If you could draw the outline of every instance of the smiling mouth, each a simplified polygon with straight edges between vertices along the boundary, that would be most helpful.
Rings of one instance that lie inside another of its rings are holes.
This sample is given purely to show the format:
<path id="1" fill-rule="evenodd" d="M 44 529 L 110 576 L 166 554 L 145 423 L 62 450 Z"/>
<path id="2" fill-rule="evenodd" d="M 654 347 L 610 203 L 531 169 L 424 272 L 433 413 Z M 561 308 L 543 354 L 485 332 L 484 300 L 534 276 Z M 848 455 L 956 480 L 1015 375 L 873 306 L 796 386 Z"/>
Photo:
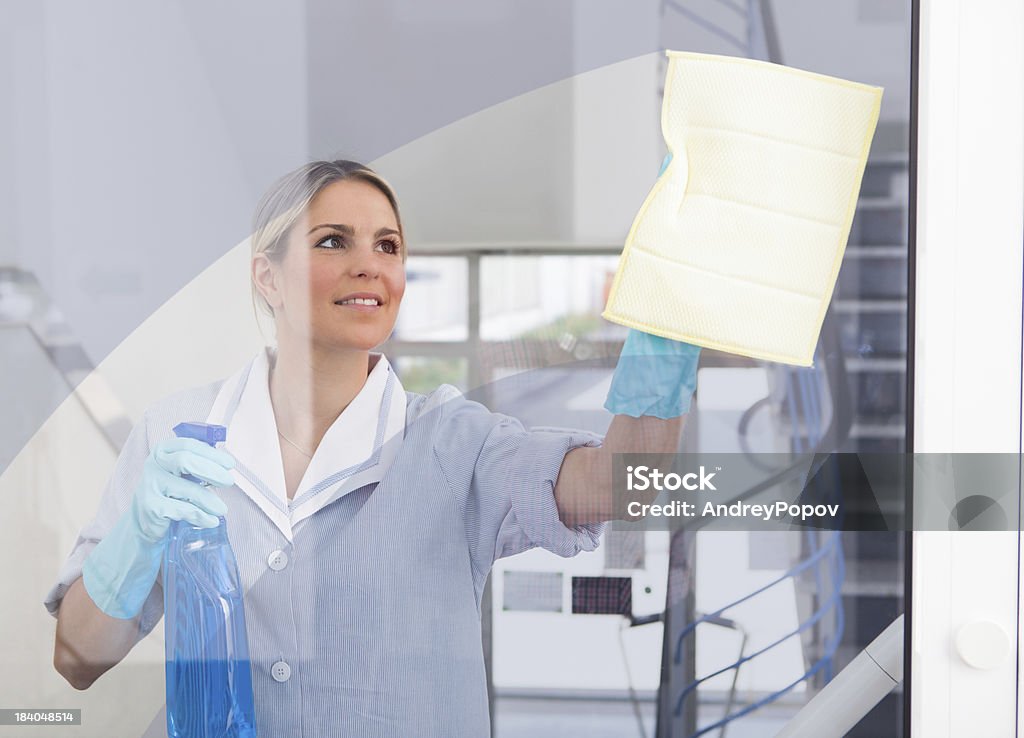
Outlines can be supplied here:
<path id="1" fill-rule="evenodd" d="M 335 302 L 336 305 L 355 305 L 372 306 L 376 307 L 381 305 L 380 301 L 374 298 L 348 298 L 350 299 L 340 300 Z"/>

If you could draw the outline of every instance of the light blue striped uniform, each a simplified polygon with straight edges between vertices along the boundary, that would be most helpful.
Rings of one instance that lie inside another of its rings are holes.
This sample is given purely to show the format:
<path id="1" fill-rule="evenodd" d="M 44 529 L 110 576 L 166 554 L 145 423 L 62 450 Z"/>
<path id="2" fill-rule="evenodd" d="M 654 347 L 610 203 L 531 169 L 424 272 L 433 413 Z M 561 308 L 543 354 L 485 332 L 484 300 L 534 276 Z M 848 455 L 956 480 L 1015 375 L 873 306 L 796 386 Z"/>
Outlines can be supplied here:
<path id="1" fill-rule="evenodd" d="M 389 395 L 405 405 L 404 432 L 387 441 L 376 432 L 371 453 L 389 460 L 376 481 L 359 480 L 338 496 L 314 479 L 308 489 L 325 493 L 330 500 L 290 528 L 274 522 L 253 488 L 270 495 L 272 485 L 248 472 L 245 491 L 239 485 L 222 491 L 229 534 L 243 578 L 259 736 L 446 737 L 482 738 L 490 734 L 479 608 L 485 580 L 494 561 L 539 545 L 565 557 L 596 547 L 602 526 L 565 527 L 559 519 L 552 490 L 564 456 L 573 447 L 599 444 L 597 437 L 584 433 L 525 430 L 517 420 L 492 412 L 445 386 L 426 396 L 404 392 L 384 359 L 370 376 L 382 371 L 386 386 L 376 407 L 378 432 L 389 410 Z M 83 531 L 46 603 L 55 614 L 66 589 L 80 576 L 82 561 L 127 507 L 152 443 L 169 436 L 178 421 L 208 418 L 228 387 L 219 383 L 170 397 L 149 410 L 121 454 L 96 518 Z M 148 633 L 163 615 L 162 590 L 158 581 L 143 611 L 143 629 Z M 230 434 L 242 432 L 233 418 L 241 391 L 236 390 L 225 414 Z"/>

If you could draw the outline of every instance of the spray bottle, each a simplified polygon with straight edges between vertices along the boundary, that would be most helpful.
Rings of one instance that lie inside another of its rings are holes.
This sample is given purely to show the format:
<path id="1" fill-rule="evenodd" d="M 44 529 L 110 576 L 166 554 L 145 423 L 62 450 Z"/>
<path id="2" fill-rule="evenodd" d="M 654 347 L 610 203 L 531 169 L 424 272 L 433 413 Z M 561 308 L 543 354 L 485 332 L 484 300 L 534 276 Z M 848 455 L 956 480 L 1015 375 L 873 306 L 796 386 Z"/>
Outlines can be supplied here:
<path id="1" fill-rule="evenodd" d="M 183 521 L 175 521 L 171 527 L 164 563 L 167 730 L 169 738 L 256 738 L 252 682 L 241 586 L 237 563 L 228 540 L 225 519 L 221 517 L 216 528 L 199 528 Z M 173 428 L 176 436 L 198 439 L 212 446 L 226 438 L 226 427 L 199 423 L 182 423 Z M 185 474 L 189 480 L 199 482 L 197 478 Z"/>

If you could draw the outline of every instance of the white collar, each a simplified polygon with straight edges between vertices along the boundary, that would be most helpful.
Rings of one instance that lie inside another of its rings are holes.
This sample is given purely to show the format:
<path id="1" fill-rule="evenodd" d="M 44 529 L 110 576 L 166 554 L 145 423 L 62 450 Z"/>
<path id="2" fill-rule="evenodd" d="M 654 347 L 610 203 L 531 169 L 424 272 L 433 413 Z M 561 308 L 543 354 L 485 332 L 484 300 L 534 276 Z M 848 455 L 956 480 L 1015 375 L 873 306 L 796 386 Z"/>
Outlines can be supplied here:
<path id="1" fill-rule="evenodd" d="M 312 458 L 292 500 L 287 499 L 277 427 L 269 393 L 269 356 L 266 350 L 259 353 L 246 367 L 223 383 L 206 422 L 227 426 L 227 440 L 223 447 L 237 459 L 234 475 L 237 484 L 291 541 L 294 526 L 335 499 L 357 488 L 381 479 L 392 461 L 404 433 L 406 410 L 406 393 L 386 358 L 381 355 L 356 396 L 328 429 Z"/>

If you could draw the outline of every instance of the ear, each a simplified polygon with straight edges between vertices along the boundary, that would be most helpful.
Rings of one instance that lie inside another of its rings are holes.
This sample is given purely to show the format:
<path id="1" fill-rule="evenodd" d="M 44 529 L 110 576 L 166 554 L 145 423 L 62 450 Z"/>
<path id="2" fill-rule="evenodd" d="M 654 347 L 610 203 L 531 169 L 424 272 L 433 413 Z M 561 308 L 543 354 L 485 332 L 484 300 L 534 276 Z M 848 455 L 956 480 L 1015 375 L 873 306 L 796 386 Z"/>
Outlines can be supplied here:
<path id="1" fill-rule="evenodd" d="M 278 268 L 265 253 L 259 253 L 253 256 L 251 264 L 251 271 L 252 281 L 256 289 L 271 307 L 276 310 L 284 303 L 279 287 Z"/>

